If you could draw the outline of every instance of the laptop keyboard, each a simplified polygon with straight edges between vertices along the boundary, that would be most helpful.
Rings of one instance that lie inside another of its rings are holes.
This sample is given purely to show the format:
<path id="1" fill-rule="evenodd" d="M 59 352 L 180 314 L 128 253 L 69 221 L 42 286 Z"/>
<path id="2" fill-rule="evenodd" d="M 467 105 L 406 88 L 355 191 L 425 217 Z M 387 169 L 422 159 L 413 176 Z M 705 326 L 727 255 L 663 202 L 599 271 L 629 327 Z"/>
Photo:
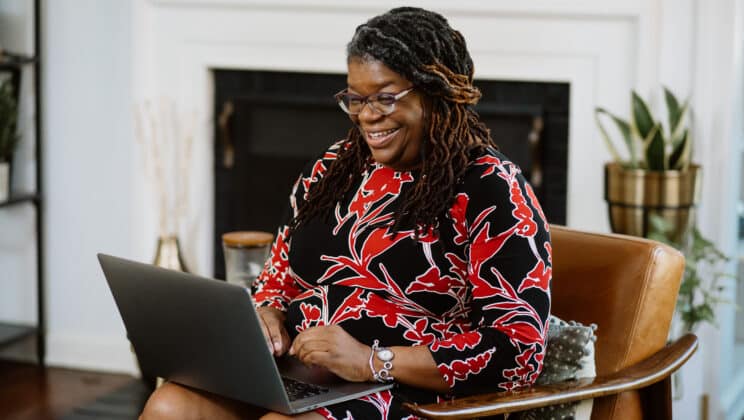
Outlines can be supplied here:
<path id="1" fill-rule="evenodd" d="M 290 401 L 294 401 L 300 399 L 310 397 L 328 392 L 328 388 L 323 387 L 303 382 L 283 376 L 284 386 Z"/>

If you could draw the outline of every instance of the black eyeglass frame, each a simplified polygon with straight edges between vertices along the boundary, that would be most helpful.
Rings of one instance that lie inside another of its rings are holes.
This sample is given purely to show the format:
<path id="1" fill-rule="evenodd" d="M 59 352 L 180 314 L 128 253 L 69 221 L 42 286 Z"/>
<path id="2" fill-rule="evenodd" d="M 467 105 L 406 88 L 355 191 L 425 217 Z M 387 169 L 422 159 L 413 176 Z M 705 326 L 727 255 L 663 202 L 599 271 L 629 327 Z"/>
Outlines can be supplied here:
<path id="1" fill-rule="evenodd" d="M 366 96 L 357 95 L 348 92 L 347 88 L 335 94 L 334 97 L 342 110 L 348 114 L 354 116 L 359 115 L 364 108 L 365 105 L 369 105 L 371 109 L 378 113 L 386 116 L 392 114 L 395 110 L 395 106 L 400 99 L 415 89 L 415 87 L 411 87 L 397 93 L 381 92 Z M 361 102 L 361 106 L 359 112 L 353 113 L 347 107 L 344 101 L 344 97 L 355 98 Z M 373 103 L 379 103 L 379 98 L 383 98 L 393 102 L 391 102 L 389 111 L 384 111 L 377 108 Z"/>

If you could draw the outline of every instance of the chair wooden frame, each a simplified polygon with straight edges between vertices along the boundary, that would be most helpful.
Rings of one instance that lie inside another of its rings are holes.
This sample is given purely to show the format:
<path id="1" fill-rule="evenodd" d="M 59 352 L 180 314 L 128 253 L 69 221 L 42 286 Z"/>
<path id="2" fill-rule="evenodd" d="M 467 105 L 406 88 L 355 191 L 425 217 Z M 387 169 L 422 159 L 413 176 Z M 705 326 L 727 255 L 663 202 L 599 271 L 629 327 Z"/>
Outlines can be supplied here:
<path id="1" fill-rule="evenodd" d="M 581 379 L 548 385 L 536 386 L 522 390 L 485 394 L 457 399 L 435 404 L 420 405 L 413 403 L 404 404 L 411 412 L 423 418 L 438 419 L 467 419 L 515 412 L 557 404 L 577 401 L 611 395 L 626 391 L 640 389 L 655 385 L 670 387 L 670 375 L 678 369 L 693 355 L 699 345 L 695 334 L 686 334 L 654 355 L 643 361 L 615 373 L 588 379 Z M 668 417 L 662 413 L 663 417 L 671 418 L 671 408 Z"/>

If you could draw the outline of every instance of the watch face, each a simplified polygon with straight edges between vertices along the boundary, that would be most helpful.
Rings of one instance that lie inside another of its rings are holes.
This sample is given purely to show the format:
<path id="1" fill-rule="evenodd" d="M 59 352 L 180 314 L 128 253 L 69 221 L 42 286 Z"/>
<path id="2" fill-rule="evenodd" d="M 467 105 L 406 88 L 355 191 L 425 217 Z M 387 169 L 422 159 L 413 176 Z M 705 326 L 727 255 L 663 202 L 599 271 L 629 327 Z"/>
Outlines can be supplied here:
<path id="1" fill-rule="evenodd" d="M 385 349 L 380 349 L 377 353 L 378 360 L 379 359 L 383 361 L 388 361 L 392 360 L 394 355 L 392 351 L 390 349 L 384 348 Z"/>

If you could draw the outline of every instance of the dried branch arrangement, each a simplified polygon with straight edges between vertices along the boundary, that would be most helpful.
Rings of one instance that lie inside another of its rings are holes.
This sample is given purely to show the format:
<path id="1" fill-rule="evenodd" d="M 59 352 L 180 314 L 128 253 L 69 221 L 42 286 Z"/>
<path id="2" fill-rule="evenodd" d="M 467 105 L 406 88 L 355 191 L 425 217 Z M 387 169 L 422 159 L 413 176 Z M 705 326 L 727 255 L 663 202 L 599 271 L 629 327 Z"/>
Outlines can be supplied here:
<path id="1" fill-rule="evenodd" d="M 159 235 L 165 236 L 178 234 L 181 223 L 186 221 L 189 196 L 190 166 L 197 119 L 195 111 L 187 114 L 179 112 L 174 101 L 163 98 L 153 101 L 146 101 L 134 108 L 135 132 L 136 138 L 141 147 L 147 178 L 152 180 L 157 206 Z"/>

